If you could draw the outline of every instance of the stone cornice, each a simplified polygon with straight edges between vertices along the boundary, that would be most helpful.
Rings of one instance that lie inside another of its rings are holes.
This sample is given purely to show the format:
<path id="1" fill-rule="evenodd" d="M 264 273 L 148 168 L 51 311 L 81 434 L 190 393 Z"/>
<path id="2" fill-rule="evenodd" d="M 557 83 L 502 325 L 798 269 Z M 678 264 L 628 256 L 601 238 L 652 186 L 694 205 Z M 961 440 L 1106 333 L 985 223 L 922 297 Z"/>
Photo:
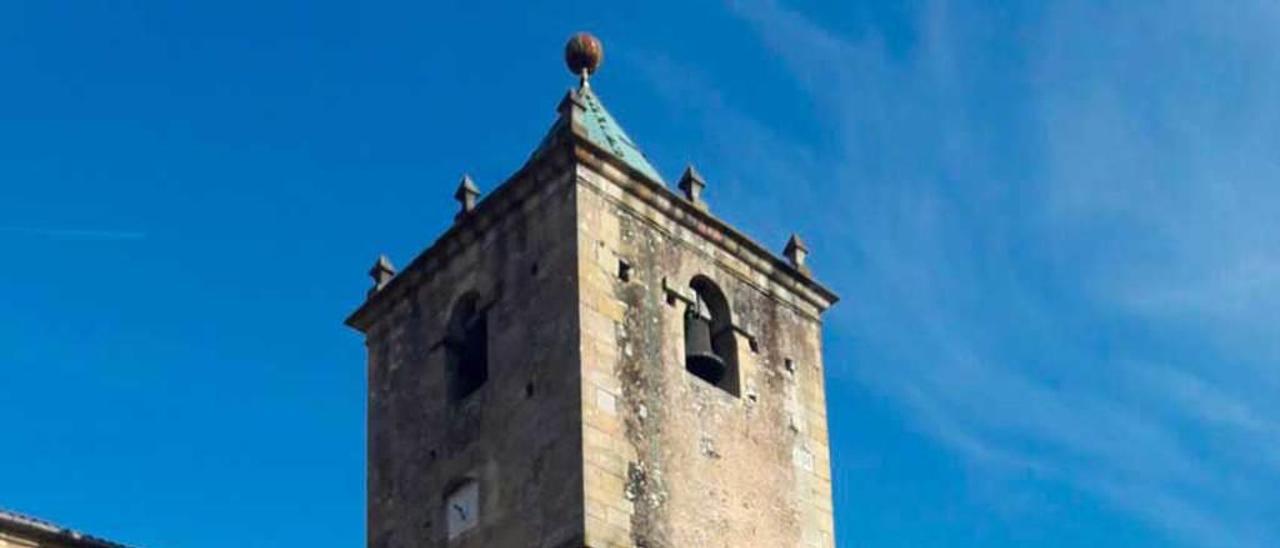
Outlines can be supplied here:
<path id="1" fill-rule="evenodd" d="M 378 313 L 403 296 L 422 278 L 460 254 L 467 245 L 479 240 L 485 231 L 502 223 L 507 213 L 515 210 L 533 194 L 545 188 L 546 184 L 572 176 L 577 177 L 577 164 L 586 165 L 626 192 L 765 275 L 772 281 L 804 299 L 821 313 L 839 300 L 838 295 L 786 261 L 702 208 L 680 196 L 667 187 L 591 141 L 574 114 L 577 109 L 571 93 L 559 106 L 561 117 L 535 153 L 520 169 L 476 204 L 474 209 L 461 217 L 381 289 L 372 293 L 346 320 L 346 324 L 366 334 Z"/>
<path id="2" fill-rule="evenodd" d="M 731 254 L 780 285 L 789 289 L 817 308 L 820 313 L 839 301 L 839 296 L 811 277 L 701 207 L 680 196 L 664 185 L 649 178 L 639 171 L 613 158 L 610 154 L 584 139 L 580 139 L 574 149 L 576 161 L 589 167 L 615 185 L 686 228 Z"/>

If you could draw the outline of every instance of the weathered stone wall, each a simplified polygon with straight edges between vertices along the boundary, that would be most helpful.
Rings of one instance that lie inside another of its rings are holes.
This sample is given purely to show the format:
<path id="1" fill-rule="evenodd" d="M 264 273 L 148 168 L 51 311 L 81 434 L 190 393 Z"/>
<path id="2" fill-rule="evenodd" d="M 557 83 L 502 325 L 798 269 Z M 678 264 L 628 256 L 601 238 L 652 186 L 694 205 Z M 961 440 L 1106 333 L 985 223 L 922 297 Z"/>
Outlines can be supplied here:
<path id="1" fill-rule="evenodd" d="M 124 548 L 123 545 L 61 527 L 38 519 L 2 511 L 0 511 L 0 548 Z"/>
<path id="2" fill-rule="evenodd" d="M 736 232 L 653 183 L 622 171 L 592 148 L 561 143 L 519 172 L 361 307 L 348 322 L 366 332 L 369 358 L 369 545 L 375 547 L 584 546 L 831 546 L 834 539 L 819 316 L 835 297 Z M 671 292 L 687 292 L 694 276 L 710 278 L 727 297 L 735 324 L 740 388 L 736 396 L 707 383 L 684 370 L 683 305 Z M 489 326 L 489 378 L 479 391 L 456 404 L 447 396 L 446 353 L 440 344 L 456 299 L 470 291 L 478 292 Z M 446 541 L 444 496 L 464 478 L 480 484 L 481 525 L 453 541 Z"/>
<path id="3" fill-rule="evenodd" d="M 69 535 L 45 534 L 26 534 L 19 532 L 0 531 L 0 548 L 102 548 L 116 546 L 111 544 L 89 540 L 81 540 L 73 538 Z M 62 536 L 67 538 L 56 538 Z"/>
<path id="4" fill-rule="evenodd" d="M 30 535 L 0 531 L 0 548 L 69 548 L 73 545 L 61 543 L 53 540 L 42 540 Z"/>
<path id="5" fill-rule="evenodd" d="M 0 548 L 68 548 L 91 547 L 95 548 L 109 545 L 93 543 L 82 543 L 72 540 L 65 541 L 47 538 L 53 535 L 26 535 L 16 532 L 0 531 Z"/>
<path id="6" fill-rule="evenodd" d="M 11 534 L 0 531 L 0 548 L 34 548 L 42 545 L 36 540 L 26 538 L 15 534 Z"/>
<path id="7" fill-rule="evenodd" d="M 559 174 L 527 174 L 503 188 L 505 204 L 485 204 L 472 214 L 486 219 L 467 219 L 432 247 L 429 259 L 402 273 L 381 298 L 394 299 L 374 312 L 367 340 L 369 360 L 368 523 L 369 545 L 377 548 L 447 546 L 581 546 L 583 542 L 583 506 L 576 291 L 575 189 L 570 174 L 561 166 Z M 488 307 L 489 373 L 486 384 L 458 404 L 450 403 L 446 393 L 445 350 L 440 344 L 454 301 L 471 289 L 479 293 L 481 307 Z M 479 480 L 482 525 L 447 543 L 443 499 L 453 483 L 465 478 Z"/>
<path id="8" fill-rule="evenodd" d="M 697 222 L 697 215 L 679 217 L 657 207 L 638 183 L 604 163 L 578 165 L 577 232 L 581 333 L 586 544 L 593 547 L 616 546 L 680 547 L 685 546 L 832 546 L 834 535 L 821 345 L 820 307 L 778 281 L 778 277 L 726 250 L 723 233 Z M 696 274 L 712 279 L 729 299 L 734 323 L 743 329 L 737 340 L 741 388 L 738 398 L 701 380 L 684 370 L 683 305 L 668 303 L 666 285 L 686 290 Z M 620 261 L 630 265 L 629 282 L 619 276 Z"/>

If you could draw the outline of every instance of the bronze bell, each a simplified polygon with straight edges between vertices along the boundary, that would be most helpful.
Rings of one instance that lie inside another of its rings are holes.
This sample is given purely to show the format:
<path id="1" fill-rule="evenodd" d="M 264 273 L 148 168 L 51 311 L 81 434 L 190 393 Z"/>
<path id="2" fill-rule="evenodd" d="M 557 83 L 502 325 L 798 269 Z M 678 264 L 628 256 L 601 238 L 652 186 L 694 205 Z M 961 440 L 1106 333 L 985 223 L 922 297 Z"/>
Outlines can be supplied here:
<path id="1" fill-rule="evenodd" d="M 686 313 L 685 320 L 685 333 L 686 367 L 689 371 L 701 378 L 713 384 L 719 384 L 726 372 L 726 367 L 723 361 L 713 350 L 711 342 L 711 328 L 710 321 L 699 314 L 691 307 Z"/>

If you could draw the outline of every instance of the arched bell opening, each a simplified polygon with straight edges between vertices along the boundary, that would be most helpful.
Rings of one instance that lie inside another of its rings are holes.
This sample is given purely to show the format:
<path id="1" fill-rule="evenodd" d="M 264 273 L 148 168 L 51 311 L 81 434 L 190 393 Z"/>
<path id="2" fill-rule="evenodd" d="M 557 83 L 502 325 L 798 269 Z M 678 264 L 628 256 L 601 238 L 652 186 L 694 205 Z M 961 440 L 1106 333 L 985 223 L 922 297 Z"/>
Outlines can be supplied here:
<path id="1" fill-rule="evenodd" d="M 685 352 L 685 367 L 689 372 L 703 380 L 735 396 L 739 395 L 739 374 L 735 333 L 728 302 L 723 293 L 712 281 L 705 277 L 699 276 L 693 279 L 690 285 L 693 290 L 694 301 L 688 304 L 684 316 Z"/>
<path id="2" fill-rule="evenodd" d="M 487 320 L 483 310 L 479 310 L 478 295 L 473 292 L 465 295 L 456 302 L 451 313 L 444 342 L 449 396 L 451 400 L 458 401 L 472 394 L 486 382 L 488 377 L 488 337 Z"/>

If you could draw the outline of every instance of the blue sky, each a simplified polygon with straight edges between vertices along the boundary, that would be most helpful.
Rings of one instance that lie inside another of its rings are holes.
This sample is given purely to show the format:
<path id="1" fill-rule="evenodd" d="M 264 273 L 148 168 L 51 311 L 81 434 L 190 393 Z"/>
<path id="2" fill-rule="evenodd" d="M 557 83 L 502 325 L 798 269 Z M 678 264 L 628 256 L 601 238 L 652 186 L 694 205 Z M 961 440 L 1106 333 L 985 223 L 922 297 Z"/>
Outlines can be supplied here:
<path id="1" fill-rule="evenodd" d="M 129 2 L 64 4 L 18 0 L 0 6 L 0 371 L 0 505 L 143 546 L 354 546 L 363 542 L 363 347 L 341 323 L 366 289 L 365 269 L 380 251 L 402 265 L 447 225 L 454 210 L 450 193 L 464 170 L 488 190 L 519 166 L 553 118 L 555 104 L 572 81 L 561 66 L 561 46 L 571 31 L 591 29 L 604 39 L 607 59 L 594 88 L 669 180 L 692 160 L 706 177 L 713 211 L 778 250 L 792 230 L 809 241 L 815 272 L 845 298 L 829 315 L 825 331 L 839 544 L 848 546 L 1280 546 L 1280 376 L 1280 56 L 1280 6 L 1271 1 L 991 2 L 960 0 L 781 2 L 483 4 L 478 2 Z"/>

